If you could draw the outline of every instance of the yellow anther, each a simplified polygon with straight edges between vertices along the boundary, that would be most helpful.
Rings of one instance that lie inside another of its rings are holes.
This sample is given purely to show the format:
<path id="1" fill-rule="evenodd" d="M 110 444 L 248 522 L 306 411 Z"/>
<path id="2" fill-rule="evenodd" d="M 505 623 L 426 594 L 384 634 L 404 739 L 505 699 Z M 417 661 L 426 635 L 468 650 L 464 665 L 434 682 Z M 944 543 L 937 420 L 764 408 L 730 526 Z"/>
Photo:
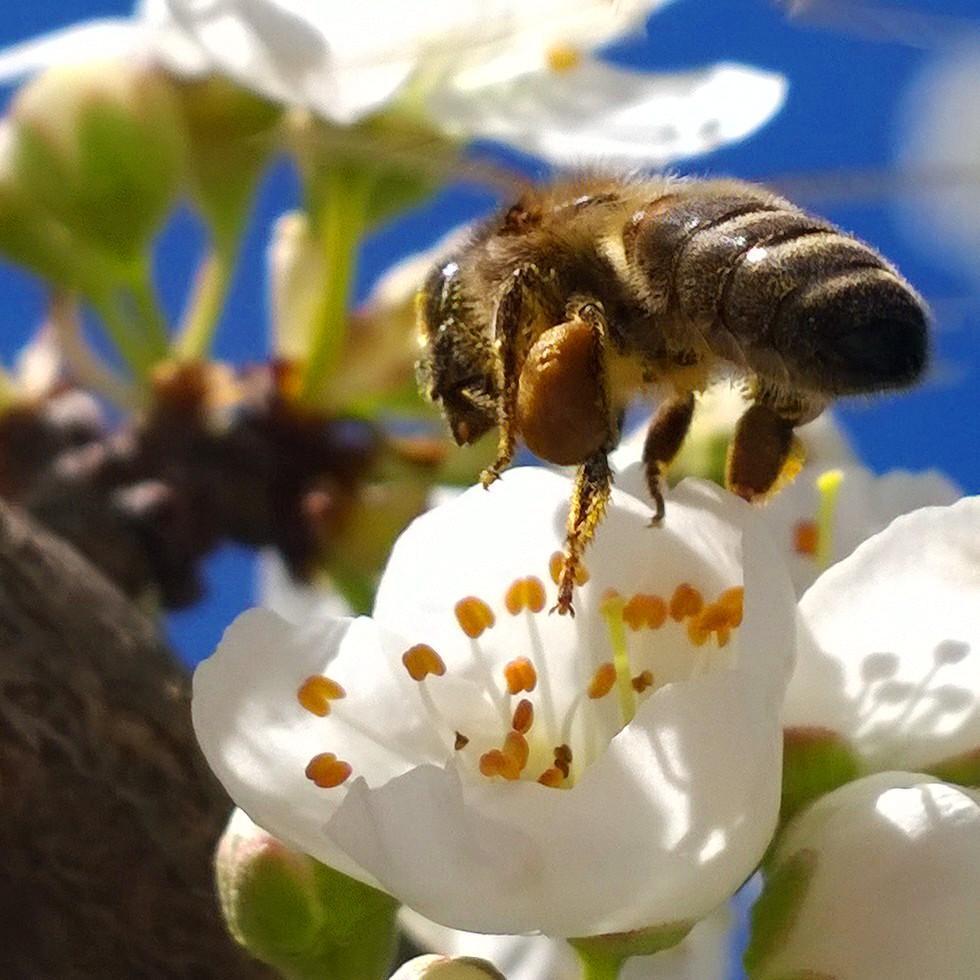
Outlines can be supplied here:
<path id="1" fill-rule="evenodd" d="M 607 696 L 616 683 L 616 669 L 613 663 L 605 662 L 598 667 L 590 680 L 587 690 L 587 694 L 590 699 L 597 700 Z"/>
<path id="2" fill-rule="evenodd" d="M 495 616 L 489 605 L 483 600 L 473 596 L 468 596 L 455 604 L 455 615 L 462 630 L 470 639 L 476 639 L 487 629 L 495 625 Z"/>
<path id="3" fill-rule="evenodd" d="M 345 782 L 352 775 L 352 768 L 350 764 L 337 758 L 336 754 L 327 752 L 316 755 L 310 760 L 305 769 L 305 776 L 320 788 L 334 788 Z"/>
<path id="4" fill-rule="evenodd" d="M 515 695 L 525 691 L 530 693 L 535 689 L 537 682 L 537 674 L 533 665 L 527 658 L 521 657 L 507 663 L 504 668 L 504 676 L 509 694 Z"/>
<path id="5" fill-rule="evenodd" d="M 654 678 L 651 670 L 644 670 L 639 674 L 632 678 L 632 685 L 634 690 L 638 693 L 642 693 L 654 684 Z"/>
<path id="6" fill-rule="evenodd" d="M 729 641 L 731 631 L 729 627 L 720 627 L 716 632 L 716 638 L 719 648 L 726 646 Z"/>
<path id="7" fill-rule="evenodd" d="M 409 674 L 413 680 L 420 682 L 430 674 L 441 676 L 445 674 L 446 668 L 442 659 L 432 647 L 426 644 L 417 644 L 403 654 L 402 661 Z"/>
<path id="8" fill-rule="evenodd" d="M 725 607 L 729 614 L 729 627 L 736 628 L 741 625 L 743 617 L 744 597 L 744 587 L 737 586 L 724 590 L 720 595 L 716 603 Z"/>
<path id="9" fill-rule="evenodd" d="M 701 626 L 698 618 L 691 618 L 687 625 L 687 633 L 689 641 L 695 646 L 699 647 L 704 645 L 710 637 L 710 631 Z"/>
<path id="10" fill-rule="evenodd" d="M 657 595 L 635 594 L 625 605 L 622 612 L 623 620 L 633 631 L 637 631 L 644 627 L 652 629 L 660 628 L 666 620 L 667 614 L 667 603 Z"/>
<path id="11" fill-rule="evenodd" d="M 517 731 L 511 731 L 506 735 L 502 751 L 505 757 L 518 768 L 518 772 L 523 771 L 527 763 L 529 755 L 529 747 L 524 735 Z"/>
<path id="12" fill-rule="evenodd" d="M 520 778 L 521 767 L 517 764 L 517 759 L 509 756 L 503 751 L 499 749 L 492 749 L 481 756 L 479 763 L 479 769 L 481 774 L 489 778 L 500 776 L 509 780 L 516 780 Z"/>
<path id="13" fill-rule="evenodd" d="M 517 615 L 526 608 L 535 613 L 540 612 L 544 607 L 546 599 L 544 585 L 537 577 L 529 576 L 514 581 L 508 589 L 505 595 L 505 605 L 510 615 Z"/>
<path id="14" fill-rule="evenodd" d="M 552 767 L 547 769 L 538 777 L 537 782 L 549 788 L 559 788 L 566 777 L 559 769 Z"/>
<path id="15" fill-rule="evenodd" d="M 730 613 L 727 607 L 718 602 L 707 605 L 694 619 L 700 629 L 710 632 L 730 625 Z"/>
<path id="16" fill-rule="evenodd" d="M 796 554 L 809 557 L 816 557 L 819 543 L 819 528 L 815 521 L 804 520 L 797 523 L 793 529 L 793 549 Z"/>
<path id="17" fill-rule="evenodd" d="M 455 751 L 460 751 L 466 747 L 469 743 L 469 738 L 457 731 L 455 732 L 454 747 Z"/>
<path id="18" fill-rule="evenodd" d="M 546 62 L 549 70 L 556 73 L 564 73 L 576 69 L 582 62 L 582 55 L 580 49 L 568 44 L 556 44 L 548 50 L 546 56 Z"/>
<path id="19" fill-rule="evenodd" d="M 703 609 L 704 601 L 701 592 L 686 582 L 677 586 L 670 601 L 669 610 L 671 618 L 679 623 L 689 616 L 695 616 Z"/>
<path id="20" fill-rule="evenodd" d="M 558 586 L 565 562 L 565 557 L 562 552 L 555 551 L 549 560 L 549 570 L 550 576 L 554 584 Z M 590 577 L 586 567 L 580 561 L 575 570 L 574 579 L 576 586 L 581 586 L 587 583 Z"/>
<path id="21" fill-rule="evenodd" d="M 816 556 L 818 566 L 824 570 L 830 565 L 833 554 L 833 532 L 834 520 L 840 489 L 845 476 L 840 469 L 825 471 L 817 479 L 816 483 L 820 498 L 818 513 L 818 542 Z"/>
<path id="22" fill-rule="evenodd" d="M 297 691 L 297 699 L 303 708 L 313 714 L 323 718 L 330 714 L 330 701 L 344 698 L 346 693 L 340 684 L 322 675 L 314 675 L 307 678 Z"/>
<path id="23" fill-rule="evenodd" d="M 513 714 L 512 721 L 512 728 L 516 731 L 522 734 L 526 734 L 533 725 L 534 715 L 533 703 L 527 699 L 522 699 L 518 704 Z"/>
<path id="24" fill-rule="evenodd" d="M 572 760 L 572 753 L 570 748 L 566 743 L 555 747 L 554 752 L 554 767 L 562 774 L 564 778 L 568 778 L 570 771 Z"/>

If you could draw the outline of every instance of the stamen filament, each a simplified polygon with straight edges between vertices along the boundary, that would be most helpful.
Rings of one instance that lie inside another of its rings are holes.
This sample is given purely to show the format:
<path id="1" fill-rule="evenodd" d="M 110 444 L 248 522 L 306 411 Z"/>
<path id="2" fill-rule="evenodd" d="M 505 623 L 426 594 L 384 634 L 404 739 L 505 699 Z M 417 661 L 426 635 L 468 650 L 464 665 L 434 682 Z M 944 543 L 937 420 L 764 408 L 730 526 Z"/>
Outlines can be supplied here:
<path id="1" fill-rule="evenodd" d="M 817 521 L 818 529 L 816 558 L 819 569 L 824 570 L 831 564 L 833 552 L 833 531 L 835 514 L 844 475 L 840 468 L 823 472 L 817 479 L 816 484 L 820 496 Z"/>

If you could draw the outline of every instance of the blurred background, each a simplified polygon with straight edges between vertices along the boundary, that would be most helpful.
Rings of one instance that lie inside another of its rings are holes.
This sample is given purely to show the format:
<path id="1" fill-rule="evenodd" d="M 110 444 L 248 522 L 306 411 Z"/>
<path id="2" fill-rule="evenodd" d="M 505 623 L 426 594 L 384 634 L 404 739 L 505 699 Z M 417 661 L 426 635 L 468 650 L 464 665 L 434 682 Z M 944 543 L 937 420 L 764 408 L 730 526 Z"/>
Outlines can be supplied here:
<path id="1" fill-rule="evenodd" d="M 610 49 L 612 61 L 655 70 L 684 70 L 726 59 L 784 73 L 790 82 L 787 103 L 771 123 L 745 142 L 683 163 L 675 169 L 694 175 L 729 175 L 774 183 L 805 206 L 825 215 L 888 255 L 926 298 L 935 312 L 934 367 L 925 385 L 910 393 L 841 405 L 838 413 L 860 456 L 873 470 L 941 468 L 968 493 L 980 493 L 980 183 L 976 182 L 980 154 L 980 1 L 956 0 L 863 5 L 844 0 L 780 5 L 764 0 L 675 0 L 652 17 L 646 34 Z M 299 201 L 298 181 L 287 163 L 273 166 L 264 182 L 217 343 L 216 355 L 241 365 L 267 354 L 264 252 L 272 220 Z M 394 261 L 428 246 L 455 225 L 488 212 L 498 198 L 470 184 L 458 184 L 379 230 L 366 242 L 358 270 L 357 297 Z M 209 560 L 207 600 L 192 609 L 169 615 L 168 628 L 175 647 L 190 664 L 209 654 L 225 626 L 254 596 L 253 558 L 246 550 L 227 545 Z M 6 45 L 91 16 L 128 14 L 128 0 L 36 0 L 0 6 L 0 45 Z M 203 230 L 189 211 L 178 212 L 163 234 L 158 256 L 160 290 L 168 313 L 175 316 L 202 251 Z M 0 357 L 8 364 L 44 315 L 44 295 L 40 284 L 4 263 L 0 267 Z M 491 148 L 499 159 L 540 177 L 547 175 L 538 163 Z M 942 142 L 951 138 L 966 159 L 950 158 Z"/>

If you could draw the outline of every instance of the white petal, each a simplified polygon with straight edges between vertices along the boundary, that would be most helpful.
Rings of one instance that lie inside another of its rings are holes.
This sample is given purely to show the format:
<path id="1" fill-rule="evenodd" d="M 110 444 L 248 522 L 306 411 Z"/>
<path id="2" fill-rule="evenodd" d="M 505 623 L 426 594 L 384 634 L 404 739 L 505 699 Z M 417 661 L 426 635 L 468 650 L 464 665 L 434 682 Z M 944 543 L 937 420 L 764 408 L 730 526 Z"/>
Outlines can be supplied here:
<path id="1" fill-rule="evenodd" d="M 329 836 L 388 889 L 421 913 L 455 928 L 501 934 L 535 929 L 554 936 L 588 935 L 701 918 L 734 892 L 762 857 L 774 828 L 779 804 L 781 740 L 775 712 L 747 679 L 714 674 L 688 684 L 667 686 L 644 703 L 634 720 L 571 790 L 557 792 L 526 781 L 506 785 L 463 783 L 454 768 L 420 767 L 371 792 L 362 784 L 354 785 L 326 827 Z"/>
<path id="2" fill-rule="evenodd" d="M 46 68 L 88 63 L 97 61 L 146 55 L 148 50 L 148 36 L 143 26 L 134 20 L 125 18 L 106 18 L 81 22 L 0 51 L 0 83 L 9 83 Z"/>
<path id="3" fill-rule="evenodd" d="M 321 790 L 305 777 L 305 766 L 313 756 L 330 750 L 381 782 L 419 761 L 410 754 L 420 741 L 413 729 L 414 715 L 391 720 L 372 736 L 370 698 L 364 700 L 364 674 L 380 673 L 372 689 L 385 691 L 387 674 L 376 670 L 379 647 L 375 625 L 368 619 L 321 620 L 301 631 L 270 611 L 258 609 L 246 612 L 229 627 L 216 653 L 197 667 L 194 677 L 192 711 L 196 736 L 212 769 L 238 804 L 257 823 L 283 841 L 350 875 L 372 880 L 319 833 L 323 822 L 336 806 L 345 789 Z M 352 730 L 337 717 L 319 718 L 305 711 L 297 701 L 297 690 L 309 676 L 332 669 L 340 657 L 353 666 L 346 673 L 361 684 L 350 683 L 349 696 L 331 714 L 365 718 L 366 731 Z"/>
<path id="4" fill-rule="evenodd" d="M 404 907 L 400 914 L 400 923 L 418 944 L 448 956 L 476 956 L 490 961 L 510 980 L 578 980 L 581 974 L 580 962 L 567 941 L 540 936 L 494 935 L 464 932 L 441 926 Z M 651 976 L 661 980 L 723 980 L 727 977 L 729 937 L 733 917 L 728 905 L 723 905 L 695 926 L 681 943 L 652 957 L 634 957 L 628 960 L 621 971 L 621 980 L 648 980 Z"/>
<path id="5" fill-rule="evenodd" d="M 799 905 L 785 910 L 785 928 L 774 937 L 773 949 L 752 975 L 760 980 L 798 976 L 861 978 L 969 980 L 976 977 L 980 956 L 980 806 L 973 792 L 909 773 L 885 773 L 856 781 L 824 797 L 792 823 L 768 867 L 776 872 L 793 858 L 811 869 L 806 885 L 798 890 Z"/>
<path id="6" fill-rule="evenodd" d="M 955 484 L 935 470 L 918 473 L 896 470 L 878 477 L 856 463 L 836 467 L 842 474 L 830 524 L 830 540 L 826 559 L 828 567 L 846 557 L 861 543 L 885 528 L 897 517 L 925 506 L 949 505 L 963 494 Z M 817 554 L 799 553 L 795 537 L 801 524 L 817 524 L 820 507 L 820 493 L 817 483 L 822 474 L 834 467 L 819 461 L 805 466 L 794 482 L 763 505 L 760 512 L 771 528 L 782 553 L 789 566 L 798 594 L 802 595 L 816 580 L 822 570 Z"/>
<path id="7" fill-rule="evenodd" d="M 971 497 L 947 507 L 927 507 L 900 518 L 818 579 L 799 604 L 804 627 L 798 665 L 788 690 L 785 711 L 786 725 L 823 725 L 851 738 L 868 765 L 878 768 L 923 768 L 980 746 L 980 542 L 980 497 Z"/>
<path id="8" fill-rule="evenodd" d="M 782 107 L 787 86 L 783 76 L 734 65 L 719 65 L 703 71 L 671 75 L 656 75 L 622 69 L 590 59 L 571 71 L 529 74 L 498 85 L 464 88 L 459 79 L 430 93 L 426 106 L 435 120 L 450 132 L 502 141 L 558 164 L 575 164 L 590 160 L 613 164 L 655 167 L 677 159 L 703 153 L 746 137 L 766 122 Z"/>

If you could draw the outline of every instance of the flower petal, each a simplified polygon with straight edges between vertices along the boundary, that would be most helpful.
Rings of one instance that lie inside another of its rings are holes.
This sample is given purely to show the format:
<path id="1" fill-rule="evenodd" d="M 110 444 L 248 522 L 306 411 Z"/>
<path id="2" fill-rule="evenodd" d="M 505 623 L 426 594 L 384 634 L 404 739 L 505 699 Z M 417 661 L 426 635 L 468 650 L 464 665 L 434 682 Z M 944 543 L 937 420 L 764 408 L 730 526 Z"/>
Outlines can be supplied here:
<path id="1" fill-rule="evenodd" d="M 788 690 L 784 716 L 787 726 L 824 726 L 849 737 L 870 767 L 923 768 L 980 746 L 980 538 L 980 497 L 971 497 L 948 507 L 927 507 L 900 518 L 818 579 L 799 604 L 804 627 L 798 665 Z"/>
<path id="2" fill-rule="evenodd" d="M 143 25 L 129 18 L 105 18 L 81 22 L 10 47 L 0 52 L 0 83 L 10 83 L 49 67 L 74 65 L 144 54 L 148 51 L 148 37 Z"/>
<path id="3" fill-rule="evenodd" d="M 588 935 L 701 918 L 732 894 L 760 860 L 774 830 L 779 804 L 781 743 L 777 714 L 748 680 L 714 673 L 689 684 L 667 686 L 643 704 L 633 722 L 613 739 L 605 755 L 568 791 L 555 791 L 527 781 L 503 785 L 464 783 L 455 768 L 419 767 L 373 791 L 357 782 L 327 825 L 327 835 L 394 894 L 426 916 L 456 928 L 497 934 L 537 930 L 553 936 Z"/>
<path id="4" fill-rule="evenodd" d="M 577 164 L 590 159 L 612 164 L 655 167 L 680 158 L 697 155 L 746 137 L 766 122 L 780 109 L 786 94 L 786 80 L 780 75 L 726 63 L 687 74 L 658 75 L 627 70 L 589 59 L 570 71 L 528 74 L 496 85 L 464 85 L 458 76 L 429 94 L 426 108 L 447 132 L 502 141 L 558 164 Z"/>

